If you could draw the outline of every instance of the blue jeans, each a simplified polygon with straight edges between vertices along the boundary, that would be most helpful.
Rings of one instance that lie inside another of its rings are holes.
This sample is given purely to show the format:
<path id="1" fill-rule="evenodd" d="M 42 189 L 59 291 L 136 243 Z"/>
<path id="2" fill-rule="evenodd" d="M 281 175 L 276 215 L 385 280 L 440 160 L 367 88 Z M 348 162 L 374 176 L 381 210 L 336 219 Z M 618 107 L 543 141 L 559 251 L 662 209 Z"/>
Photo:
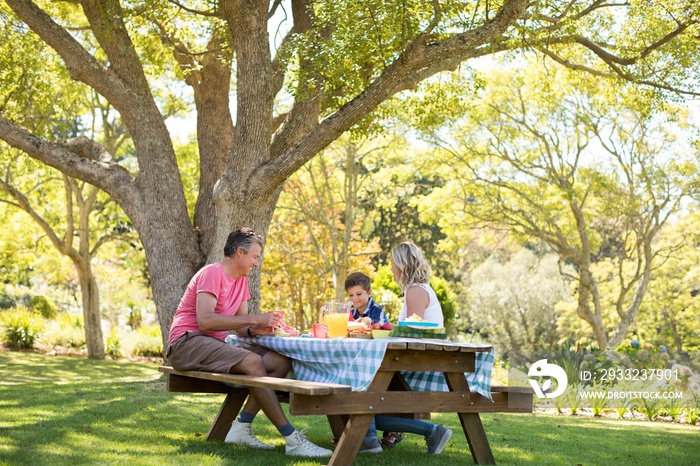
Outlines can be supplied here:
<path id="1" fill-rule="evenodd" d="M 371 442 L 371 439 L 377 438 L 377 428 L 386 432 L 405 432 L 428 436 L 432 434 L 436 425 L 420 420 L 403 418 L 399 417 L 385 416 L 377 415 L 372 421 L 364 442 Z"/>

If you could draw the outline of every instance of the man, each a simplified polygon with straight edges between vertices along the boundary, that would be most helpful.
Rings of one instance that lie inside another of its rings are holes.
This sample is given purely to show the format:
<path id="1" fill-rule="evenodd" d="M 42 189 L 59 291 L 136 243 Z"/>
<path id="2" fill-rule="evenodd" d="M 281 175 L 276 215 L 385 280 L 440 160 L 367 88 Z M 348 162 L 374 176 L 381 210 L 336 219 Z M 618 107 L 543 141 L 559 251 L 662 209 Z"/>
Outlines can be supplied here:
<path id="1" fill-rule="evenodd" d="M 250 297 L 248 286 L 248 276 L 253 269 L 259 266 L 263 243 L 262 238 L 249 228 L 243 228 L 230 233 L 224 249 L 223 261 L 204 266 L 190 281 L 176 312 L 170 331 L 168 349 L 165 357 L 175 369 L 280 377 L 285 377 L 290 368 L 290 360 L 275 352 L 260 348 L 244 348 L 227 344 L 223 341 L 231 330 L 242 336 L 254 336 L 268 334 L 285 323 L 281 313 L 249 314 L 247 302 Z M 250 388 L 250 397 L 225 439 L 227 443 L 270 449 L 275 447 L 262 442 L 252 434 L 252 421 L 261 408 L 286 441 L 286 455 L 317 457 L 330 456 L 332 451 L 313 444 L 289 423 L 273 390 L 261 388 Z"/>

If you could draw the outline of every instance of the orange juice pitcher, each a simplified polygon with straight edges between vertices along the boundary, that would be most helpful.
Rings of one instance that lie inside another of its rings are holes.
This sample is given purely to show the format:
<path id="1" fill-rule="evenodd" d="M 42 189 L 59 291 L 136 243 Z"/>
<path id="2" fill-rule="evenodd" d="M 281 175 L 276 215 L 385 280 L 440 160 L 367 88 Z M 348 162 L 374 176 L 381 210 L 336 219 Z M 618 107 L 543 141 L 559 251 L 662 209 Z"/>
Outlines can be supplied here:
<path id="1" fill-rule="evenodd" d="M 349 315 L 350 307 L 349 303 L 341 302 L 327 302 L 323 314 L 322 323 L 328 327 L 328 337 L 332 338 L 347 337 L 347 328 L 349 320 Z"/>

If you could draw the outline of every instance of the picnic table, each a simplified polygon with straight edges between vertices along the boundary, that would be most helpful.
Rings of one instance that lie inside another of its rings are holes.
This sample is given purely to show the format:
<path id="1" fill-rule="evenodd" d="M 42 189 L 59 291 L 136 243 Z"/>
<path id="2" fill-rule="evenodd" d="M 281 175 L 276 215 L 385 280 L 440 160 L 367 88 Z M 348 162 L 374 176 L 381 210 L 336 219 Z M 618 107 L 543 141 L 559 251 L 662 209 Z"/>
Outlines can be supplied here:
<path id="1" fill-rule="evenodd" d="M 233 374 L 187 373 L 161 367 L 162 372 L 169 372 L 169 390 L 174 391 L 205 391 L 186 383 L 185 378 L 192 377 L 239 384 L 239 388 L 228 387 L 229 393 L 220 410 L 207 438 L 223 438 L 242 406 L 248 390 L 240 391 L 240 385 L 263 386 L 287 391 L 290 413 L 294 415 L 325 415 L 338 442 L 328 465 L 351 464 L 356 456 L 374 415 L 420 416 L 425 413 L 457 413 L 474 460 L 478 465 L 495 463 L 480 417 L 482 412 L 532 412 L 532 389 L 519 387 L 491 387 L 491 379 L 494 351 L 492 346 L 423 339 L 393 338 L 371 340 L 346 338 L 332 339 L 257 337 L 238 339 L 243 343 L 269 348 L 291 358 L 295 379 L 257 378 Z M 208 387 L 208 392 L 216 391 L 216 387 Z"/>

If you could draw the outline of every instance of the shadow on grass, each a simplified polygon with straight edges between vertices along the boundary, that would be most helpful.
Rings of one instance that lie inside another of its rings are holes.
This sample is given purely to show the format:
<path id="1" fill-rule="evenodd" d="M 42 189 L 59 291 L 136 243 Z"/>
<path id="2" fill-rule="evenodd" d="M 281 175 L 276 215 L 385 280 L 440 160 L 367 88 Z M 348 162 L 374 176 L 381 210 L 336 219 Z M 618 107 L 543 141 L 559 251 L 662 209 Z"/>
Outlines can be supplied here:
<path id="1" fill-rule="evenodd" d="M 224 396 L 167 392 L 164 379 L 153 364 L 94 361 L 66 357 L 4 352 L 0 354 L 0 464 L 112 464 L 245 465 L 258 466 L 327 464 L 327 459 L 290 458 L 284 455 L 284 442 L 272 424 L 261 415 L 254 423 L 254 432 L 264 441 L 276 445 L 274 451 L 262 451 L 225 444 L 221 441 L 205 442 L 206 434 Z M 697 465 L 697 440 L 700 428 L 686 425 L 546 415 L 491 415 L 482 417 L 497 463 L 501 465 L 657 465 L 662 464 Z M 409 434 L 399 446 L 382 454 L 358 456 L 355 465 L 430 465 L 474 464 L 456 415 L 433 415 L 433 422 L 443 423 L 455 433 L 440 457 L 426 455 L 424 439 Z M 330 447 L 331 433 L 324 416 L 296 416 L 289 419 L 299 429 L 309 428 L 308 438 L 323 447 Z"/>
<path id="2" fill-rule="evenodd" d="M 84 381 L 94 381 L 99 378 L 99 374 L 108 375 L 109 380 L 116 381 L 122 380 L 124 381 L 141 380 L 145 378 L 157 379 L 160 375 L 157 370 L 158 365 L 154 364 L 99 360 L 93 360 L 75 357 L 57 356 L 50 356 L 28 352 L 1 351 L 0 356 L 0 385 L 21 385 L 29 383 L 74 383 Z"/>

